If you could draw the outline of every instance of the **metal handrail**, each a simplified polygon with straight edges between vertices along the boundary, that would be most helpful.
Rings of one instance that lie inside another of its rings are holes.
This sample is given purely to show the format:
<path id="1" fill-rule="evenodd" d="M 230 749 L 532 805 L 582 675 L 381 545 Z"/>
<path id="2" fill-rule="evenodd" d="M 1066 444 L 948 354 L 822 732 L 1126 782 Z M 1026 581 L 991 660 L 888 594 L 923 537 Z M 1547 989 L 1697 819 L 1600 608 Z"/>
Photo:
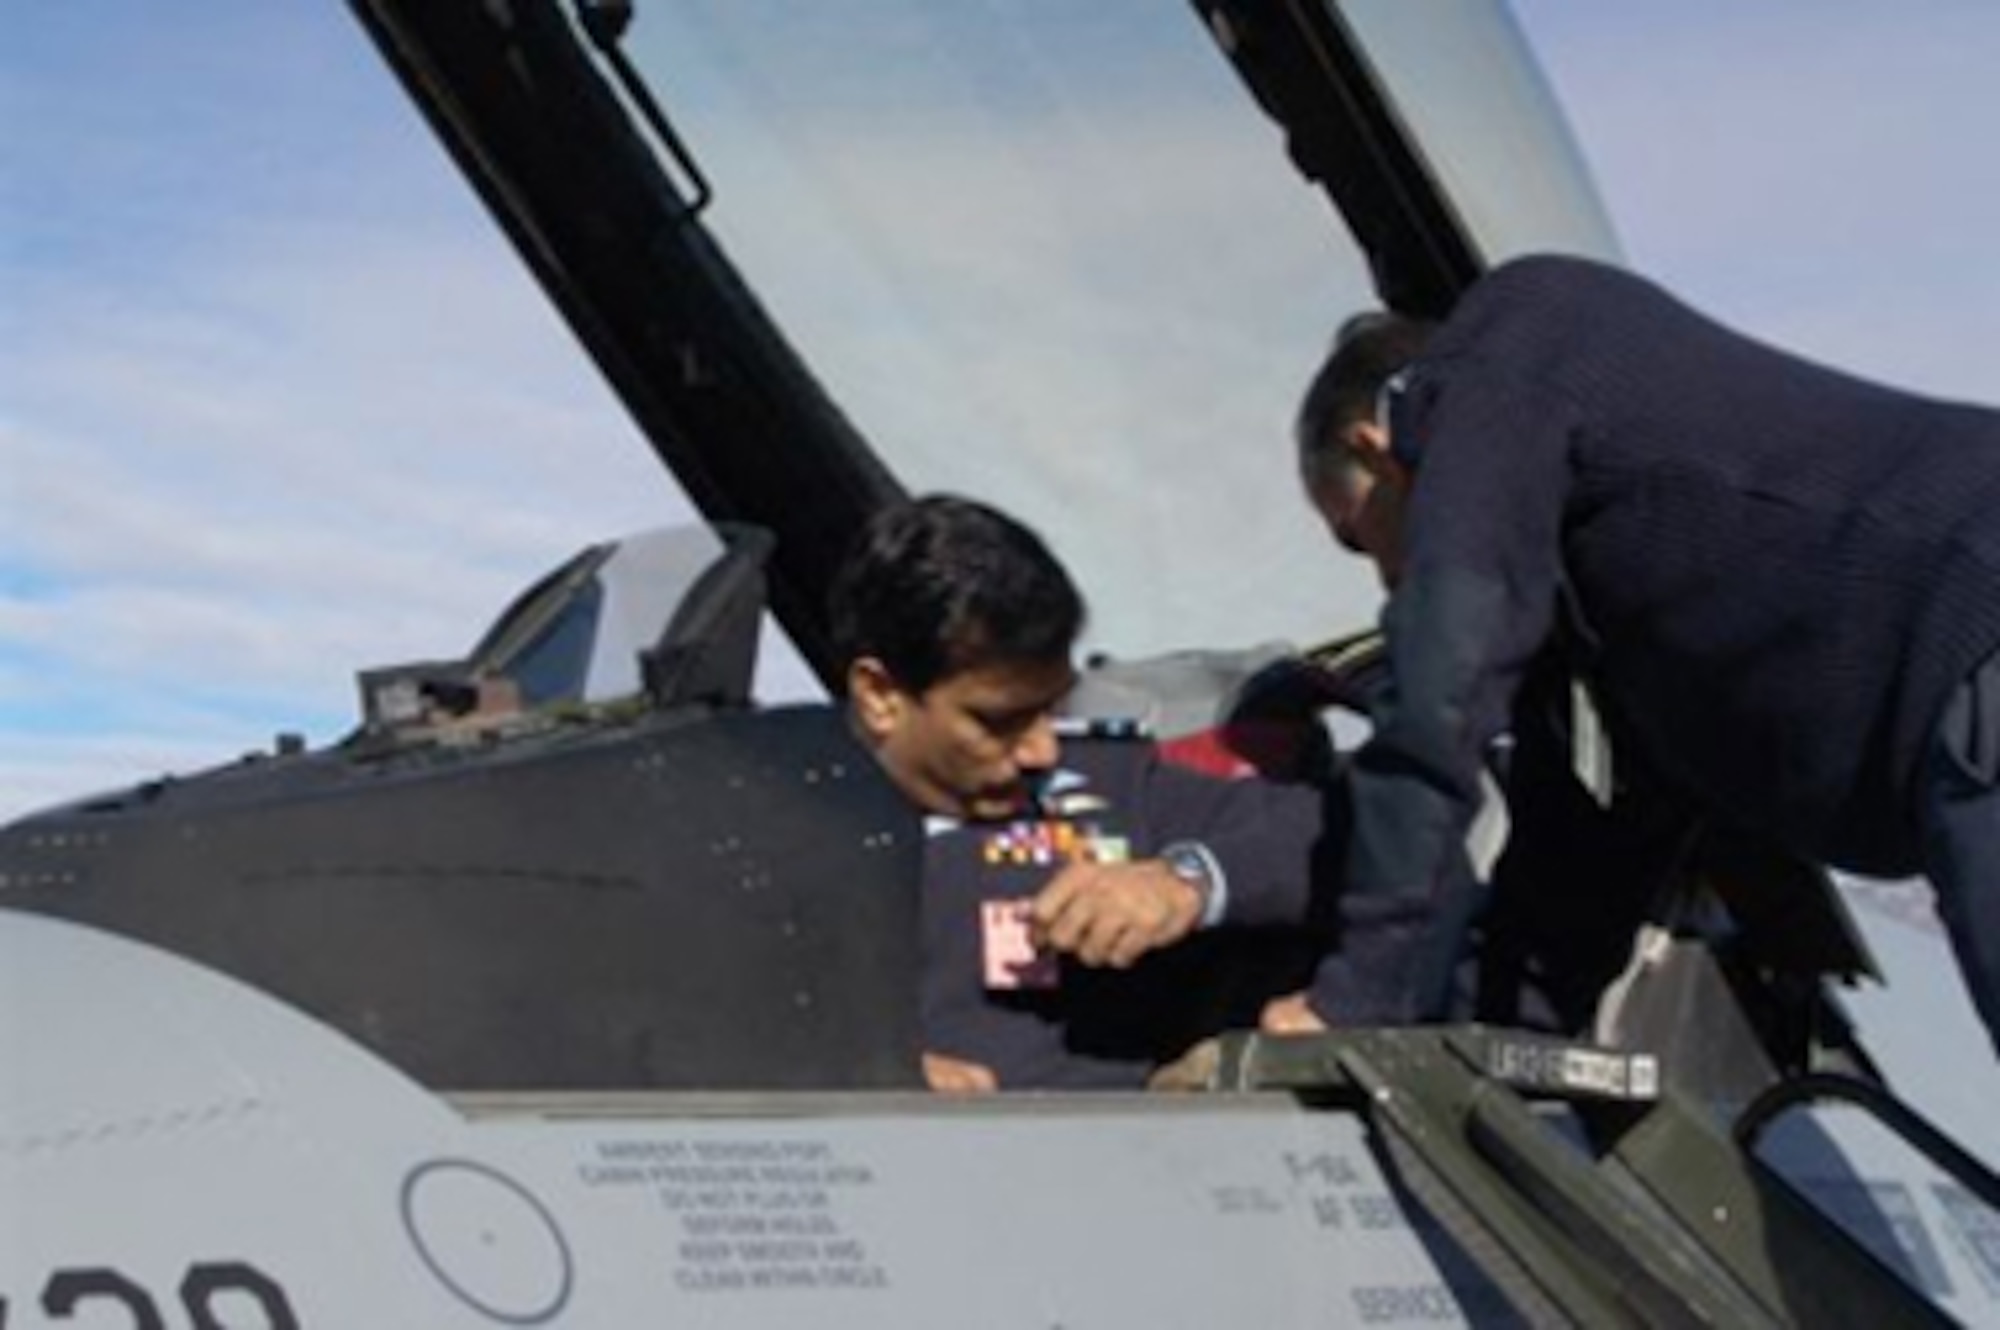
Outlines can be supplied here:
<path id="1" fill-rule="evenodd" d="M 1842 1101 L 1868 1112 L 1993 1209 L 2000 1210 L 2000 1177 L 1926 1118 L 1880 1085 L 1847 1075 L 1821 1072 L 1785 1079 L 1760 1094 L 1741 1111 L 1732 1128 L 1734 1139 L 1747 1151 L 1753 1149 L 1760 1136 L 1780 1115 L 1799 1107 L 1826 1100 Z"/>

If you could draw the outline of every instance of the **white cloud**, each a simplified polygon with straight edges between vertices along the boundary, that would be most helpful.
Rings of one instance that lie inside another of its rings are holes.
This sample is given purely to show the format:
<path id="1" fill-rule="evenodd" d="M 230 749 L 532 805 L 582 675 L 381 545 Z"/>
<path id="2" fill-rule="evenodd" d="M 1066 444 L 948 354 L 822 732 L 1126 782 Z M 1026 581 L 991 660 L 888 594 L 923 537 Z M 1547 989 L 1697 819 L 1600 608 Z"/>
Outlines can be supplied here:
<path id="1" fill-rule="evenodd" d="M 8 222 L 30 192 L 44 202 L 0 251 L 10 301 L 0 339 L 0 799 L 0 816 L 175 763 L 211 761 L 296 726 L 328 738 L 350 720 L 355 668 L 461 652 L 525 582 L 590 540 L 688 515 L 662 468 L 351 30 L 322 86 L 274 87 L 254 72 L 270 48 L 213 47 L 181 73 L 260 111 L 242 118 L 177 82 L 156 124 L 145 116 L 150 87 L 118 43 L 79 43 L 67 73 L 0 62 L 8 107 L 32 104 L 39 134 L 9 169 Z M 377 99 L 359 120 L 334 115 L 360 83 Z M 237 5 L 198 5 L 190 23 Z"/>
<path id="2" fill-rule="evenodd" d="M 7 764 L 0 768 L 0 816 L 9 816 L 171 775 L 185 775 L 230 761 L 254 749 L 267 750 L 273 736 L 258 737 L 240 732 L 232 738 L 219 735 L 205 739 L 191 718 L 175 717 L 173 729 L 153 732 L 137 727 L 114 734 L 65 735 L 57 737 L 9 736 Z"/>
<path id="3" fill-rule="evenodd" d="M 1993 236 L 2000 235 L 2000 162 L 1985 140 L 2000 116 L 2000 86 L 1991 78 L 1989 53 L 2000 47 L 2000 10 L 1969 0 L 1930 0 L 1892 8 L 1844 2 L 1819 6 L 1637 3 L 1588 7 L 1524 0 L 1516 6 L 1565 103 L 1634 261 L 1703 306 L 1748 330 L 1851 369 L 1923 389 L 1993 400 L 2000 392 L 1987 348 L 2000 338 L 2000 266 L 1992 261 Z"/>

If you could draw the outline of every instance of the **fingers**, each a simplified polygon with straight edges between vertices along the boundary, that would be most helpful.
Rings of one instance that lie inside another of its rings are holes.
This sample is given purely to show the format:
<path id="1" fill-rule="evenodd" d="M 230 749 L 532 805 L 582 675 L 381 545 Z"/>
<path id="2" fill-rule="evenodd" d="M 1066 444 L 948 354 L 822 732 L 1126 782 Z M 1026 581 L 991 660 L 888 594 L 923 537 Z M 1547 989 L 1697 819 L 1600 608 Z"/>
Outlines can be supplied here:
<path id="1" fill-rule="evenodd" d="M 1089 966 L 1121 969 L 1128 968 L 1143 956 L 1154 945 L 1149 942 L 1150 931 L 1138 923 L 1107 918 L 1085 930 L 1071 950 L 1078 960 Z"/>
<path id="2" fill-rule="evenodd" d="M 1215 1088 L 1221 1065 L 1221 1052 L 1218 1040 L 1212 1037 L 1199 1041 L 1175 1059 L 1156 1068 L 1148 1078 L 1147 1087 L 1151 1091 L 1170 1092 L 1202 1091 Z"/>
<path id="3" fill-rule="evenodd" d="M 1331 1028 L 1309 1006 L 1304 991 L 1277 998 L 1266 1004 L 1260 1015 L 1259 1027 L 1264 1033 L 1287 1034 L 1320 1033 Z"/>
<path id="4" fill-rule="evenodd" d="M 1073 867 L 1060 872 L 1034 903 L 1033 917 L 1038 943 L 1095 967 L 1107 964 L 1115 954 L 1131 949 L 1129 935 L 1134 926 L 1134 912 L 1144 908 L 1143 902 L 1134 902 L 1115 880 L 1091 868 Z"/>
<path id="5" fill-rule="evenodd" d="M 997 1077 L 991 1069 L 981 1064 L 943 1054 L 924 1052 L 921 1059 L 924 1078 L 930 1089 L 941 1094 L 966 1095 L 992 1093 L 998 1090 Z"/>
<path id="6" fill-rule="evenodd" d="M 1088 966 L 1128 966 L 1145 953 L 1145 938 L 1154 926 L 1155 904 L 1114 883 L 1070 894 L 1052 912 L 1042 931 L 1042 945 L 1072 956 Z"/>
<path id="7" fill-rule="evenodd" d="M 1201 910 L 1198 892 L 1154 860 L 1140 863 L 1107 865 L 1072 865 L 1061 871 L 1035 899 L 1031 916 L 1037 942 L 1093 967 L 1127 968 L 1151 951 L 1179 940 L 1192 930 Z"/>
<path id="8" fill-rule="evenodd" d="M 1090 884 L 1097 875 L 1093 867 L 1071 865 L 1060 870 L 1033 899 L 1030 914 L 1031 931 L 1039 945 L 1054 945 L 1058 928 L 1064 929 L 1063 937 L 1069 940 L 1082 914 L 1073 914 L 1078 902 L 1090 889 Z"/>

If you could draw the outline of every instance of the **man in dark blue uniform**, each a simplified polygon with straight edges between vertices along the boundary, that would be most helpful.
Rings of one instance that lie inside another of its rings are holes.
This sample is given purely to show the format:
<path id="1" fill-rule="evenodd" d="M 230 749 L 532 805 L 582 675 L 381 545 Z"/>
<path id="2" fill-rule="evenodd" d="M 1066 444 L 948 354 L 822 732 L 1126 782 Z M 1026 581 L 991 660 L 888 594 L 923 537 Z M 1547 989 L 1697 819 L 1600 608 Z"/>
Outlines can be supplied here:
<path id="1" fill-rule="evenodd" d="M 1978 1011 L 1997 1040 L 2000 1033 L 2000 412 L 1902 394 L 1807 363 L 1722 328 L 1635 276 L 1578 259 L 1519 259 L 1489 274 L 1435 330 L 1388 317 L 1338 346 L 1309 389 L 1297 427 L 1309 493 L 1339 539 L 1376 560 L 1392 593 L 1383 615 L 1394 690 L 1349 775 L 1354 822 L 1339 917 L 1341 941 L 1303 1000 L 1272 1012 L 1274 1029 L 1433 1018 L 1474 903 L 1459 863 L 1481 764 L 1531 668 L 1555 643 L 1609 752 L 1582 780 L 1609 799 L 1633 769 L 1708 822 L 1837 867 L 1874 875 L 1928 874 Z"/>
<path id="2" fill-rule="evenodd" d="M 1141 1086 L 1150 1070 L 1228 1023 L 1250 1023 L 1265 1000 L 1298 984 L 1310 971 L 1281 964 L 1309 949 L 1231 927 L 1182 942 L 1197 929 L 1304 918 L 1322 821 L 1322 797 L 1305 788 L 1209 778 L 1165 765 L 1142 739 L 1101 737 L 1063 740 L 1056 713 L 1076 679 L 1070 655 L 1084 619 L 1084 603 L 1061 566 L 1034 533 L 995 510 L 961 498 L 935 496 L 884 509 L 867 528 L 835 581 L 833 631 L 847 661 L 848 708 L 857 735 L 908 800 L 926 813 L 924 1038 L 926 1079 L 952 1092 L 1028 1086 Z"/>

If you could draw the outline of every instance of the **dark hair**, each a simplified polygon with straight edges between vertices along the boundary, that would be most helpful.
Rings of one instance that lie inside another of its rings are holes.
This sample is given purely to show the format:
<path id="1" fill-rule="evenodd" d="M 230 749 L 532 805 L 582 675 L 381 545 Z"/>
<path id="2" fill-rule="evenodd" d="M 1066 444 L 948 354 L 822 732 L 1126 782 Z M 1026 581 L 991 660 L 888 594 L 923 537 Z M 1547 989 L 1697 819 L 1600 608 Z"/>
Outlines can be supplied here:
<path id="1" fill-rule="evenodd" d="M 878 657 L 899 686 L 918 695 L 949 675 L 996 662 L 1066 659 L 1083 627 L 1085 604 L 1065 570 L 1033 531 L 989 506 L 954 495 L 931 495 L 881 509 L 864 527 L 835 578 L 830 599 L 832 637 L 846 662 L 865 656 Z"/>
<path id="2" fill-rule="evenodd" d="M 1370 311 L 1351 316 L 1337 330 L 1331 349 L 1310 384 L 1299 409 L 1294 428 L 1301 468 L 1310 480 L 1333 458 L 1341 454 L 1338 437 L 1348 426 L 1372 418 L 1376 398 L 1386 380 L 1419 356 L 1435 325 L 1426 321 L 1386 311 Z"/>

